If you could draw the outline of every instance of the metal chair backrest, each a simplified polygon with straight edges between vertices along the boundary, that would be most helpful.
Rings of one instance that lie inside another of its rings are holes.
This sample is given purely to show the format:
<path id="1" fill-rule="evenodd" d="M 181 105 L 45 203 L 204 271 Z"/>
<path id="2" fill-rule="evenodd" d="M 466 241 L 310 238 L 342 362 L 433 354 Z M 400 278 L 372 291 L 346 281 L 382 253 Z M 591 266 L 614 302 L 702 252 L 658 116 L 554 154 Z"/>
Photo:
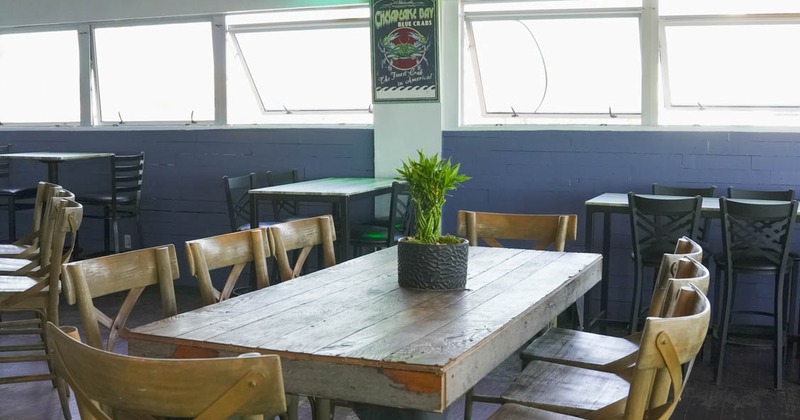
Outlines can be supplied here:
<path id="1" fill-rule="evenodd" d="M 671 252 L 679 238 L 683 237 L 696 238 L 699 232 L 700 219 L 702 204 L 702 197 L 672 198 L 653 196 L 647 197 L 630 193 L 628 195 L 634 256 L 637 261 L 637 267 L 641 267 L 643 254 L 647 252 L 654 252 L 660 254 Z"/>
<path id="2" fill-rule="evenodd" d="M 223 183 L 225 190 L 230 227 L 232 232 L 239 231 L 243 226 L 250 227 L 250 197 L 249 190 L 254 189 L 256 184 L 256 174 L 252 172 L 246 175 L 233 177 L 223 176 Z"/>
<path id="3" fill-rule="evenodd" d="M 135 214 L 139 212 L 141 200 L 141 191 L 143 183 L 143 176 L 145 157 L 145 152 L 131 155 L 114 155 L 111 161 L 111 173 L 112 201 L 111 205 L 112 219 L 115 219 L 115 213 L 126 213 Z M 122 200 L 121 197 L 130 197 L 134 200 Z"/>
<path id="4" fill-rule="evenodd" d="M 762 200 L 785 201 L 790 201 L 794 199 L 795 195 L 794 189 L 780 190 L 758 190 L 729 187 L 728 190 L 728 198 L 735 199 L 755 199 Z"/>
<path id="5" fill-rule="evenodd" d="M 284 220 L 288 217 L 294 217 L 298 215 L 299 211 L 299 207 L 297 201 L 281 200 L 275 200 L 271 202 L 273 210 L 273 216 L 276 221 Z M 267 186 L 274 186 L 300 182 L 299 181 L 299 172 L 296 168 L 291 170 L 278 172 L 274 171 L 267 171 L 266 176 Z"/>

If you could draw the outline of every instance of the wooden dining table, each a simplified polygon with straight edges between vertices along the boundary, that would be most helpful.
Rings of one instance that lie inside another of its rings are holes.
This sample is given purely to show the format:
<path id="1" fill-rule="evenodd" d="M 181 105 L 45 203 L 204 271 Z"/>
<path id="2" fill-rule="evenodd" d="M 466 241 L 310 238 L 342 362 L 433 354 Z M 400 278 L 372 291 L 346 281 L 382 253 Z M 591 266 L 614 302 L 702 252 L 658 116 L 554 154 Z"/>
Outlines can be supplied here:
<path id="1" fill-rule="evenodd" d="M 251 226 L 255 228 L 258 224 L 258 204 L 260 200 L 328 203 L 332 203 L 336 207 L 335 221 L 338 235 L 337 242 L 339 250 L 338 260 L 346 260 L 352 258 L 352 248 L 350 244 L 351 203 L 356 200 L 372 198 L 381 195 L 391 193 L 393 178 L 325 178 L 260 188 L 250 190 L 251 200 Z"/>
<path id="2" fill-rule="evenodd" d="M 115 155 L 113 153 L 99 152 L 21 152 L 17 153 L 10 153 L 0 154 L 0 158 L 27 160 L 35 160 L 47 164 L 48 178 L 48 182 L 55 184 L 59 184 L 59 165 L 64 162 L 78 160 L 111 157 Z"/>
<path id="3" fill-rule="evenodd" d="M 602 259 L 599 254 L 470 247 L 467 289 L 452 291 L 424 291 L 398 287 L 396 247 L 391 247 L 282 283 L 133 329 L 127 336 L 130 355 L 152 357 L 213 357 L 255 352 L 280 355 L 287 393 L 354 402 L 361 418 L 372 418 L 369 410 L 358 411 L 358 407 L 377 407 L 390 414 L 378 418 L 446 418 L 447 408 L 600 280 Z"/>

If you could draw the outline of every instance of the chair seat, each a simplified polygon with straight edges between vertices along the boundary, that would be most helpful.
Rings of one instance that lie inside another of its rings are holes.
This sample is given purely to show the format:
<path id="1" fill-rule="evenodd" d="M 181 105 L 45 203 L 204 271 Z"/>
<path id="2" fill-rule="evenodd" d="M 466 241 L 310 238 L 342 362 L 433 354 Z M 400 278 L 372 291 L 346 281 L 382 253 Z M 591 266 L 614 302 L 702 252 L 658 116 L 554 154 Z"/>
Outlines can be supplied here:
<path id="1" fill-rule="evenodd" d="M 27 249 L 27 246 L 23 246 L 12 244 L 0 244 L 0 257 L 7 257 L 17 255 L 23 252 Z"/>
<path id="2" fill-rule="evenodd" d="M 381 245 L 387 244 L 388 226 L 372 225 L 356 225 L 351 230 L 351 242 L 367 244 L 371 244 L 373 243 Z M 393 243 L 395 243 L 407 235 L 402 232 L 395 232 L 393 240 Z"/>
<path id="3" fill-rule="evenodd" d="M 576 417 L 525 406 L 509 403 L 501 406 L 501 408 L 491 415 L 487 420 L 565 420 L 580 419 Z"/>
<path id="4" fill-rule="evenodd" d="M 765 258 L 760 258 L 756 256 L 747 256 L 737 258 L 733 265 L 735 270 L 750 271 L 774 272 L 779 269 L 779 265 Z M 713 255 L 716 266 L 723 270 L 726 265 L 726 260 L 723 253 Z M 793 255 L 790 252 L 789 259 L 795 259 L 800 258 L 800 256 Z"/>
<path id="5" fill-rule="evenodd" d="M 37 187 L 0 187 L 0 196 L 8 197 L 12 196 L 18 198 L 35 198 L 37 191 Z"/>
<path id="6" fill-rule="evenodd" d="M 609 364 L 636 353 L 639 349 L 638 344 L 622 337 L 609 336 L 560 328 L 552 328 L 535 340 L 521 352 L 520 356 L 524 362 L 539 360 L 588 368 L 596 370 L 610 371 L 617 367 Z"/>
<path id="7" fill-rule="evenodd" d="M 76 198 L 77 201 L 84 205 L 110 205 L 113 199 L 111 193 L 88 193 L 84 194 L 79 194 Z M 136 196 L 132 194 L 127 195 L 117 194 L 117 204 L 132 204 L 136 202 Z"/>
<path id="8" fill-rule="evenodd" d="M 505 401 L 556 411 L 565 414 L 581 417 L 607 406 L 627 398 L 630 387 L 628 382 L 615 374 L 540 361 L 534 361 L 527 366 L 516 378 L 502 396 Z"/>
<path id="9" fill-rule="evenodd" d="M 22 268 L 32 262 L 28 259 L 16 258 L 3 257 L 5 258 L 0 258 L 0 274 L 8 274 L 16 271 L 21 268 Z"/>

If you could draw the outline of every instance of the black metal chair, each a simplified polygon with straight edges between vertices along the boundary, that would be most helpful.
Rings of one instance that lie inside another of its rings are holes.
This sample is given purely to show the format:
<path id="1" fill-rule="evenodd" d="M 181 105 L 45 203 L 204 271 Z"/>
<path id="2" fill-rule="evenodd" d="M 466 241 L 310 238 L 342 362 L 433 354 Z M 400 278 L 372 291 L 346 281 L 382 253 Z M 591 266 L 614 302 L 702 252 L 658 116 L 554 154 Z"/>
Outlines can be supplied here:
<path id="1" fill-rule="evenodd" d="M 351 230 L 350 243 L 354 248 L 354 254 L 359 255 L 361 250 L 366 247 L 377 249 L 386 248 L 396 244 L 399 239 L 412 234 L 413 208 L 411 202 L 408 184 L 399 182 L 393 182 L 389 205 L 389 212 L 387 217 L 379 217 L 368 223 L 355 225 Z"/>
<path id="2" fill-rule="evenodd" d="M 660 265 L 663 254 L 673 252 L 675 243 L 682 237 L 694 238 L 698 236 L 701 215 L 702 201 L 702 196 L 681 198 L 652 196 L 648 197 L 629 192 L 628 196 L 635 268 L 629 329 L 631 334 L 637 332 L 641 309 L 644 269 L 651 268 L 656 271 Z"/>
<path id="3" fill-rule="evenodd" d="M 4 200 L 0 208 L 5 208 L 8 213 L 8 234 L 9 242 L 13 242 L 17 240 L 16 233 L 16 212 L 20 210 L 34 209 L 34 201 L 19 201 L 22 200 L 32 200 L 36 197 L 37 191 L 37 186 L 19 186 L 7 185 L 0 188 L 0 200 Z M 4 178 L 10 180 L 11 165 L 9 160 L 0 158 L 0 179 Z M 8 153 L 11 149 L 11 144 L 0 146 L 0 153 Z"/>
<path id="4" fill-rule="evenodd" d="M 705 197 L 716 197 L 717 191 L 716 186 L 700 187 L 687 187 L 669 186 L 658 184 L 652 184 L 652 195 L 666 195 L 692 197 L 698 196 Z M 704 260 L 706 254 L 710 255 L 707 241 L 709 240 L 711 219 L 703 217 L 701 220 L 700 230 L 697 238 L 693 238 L 694 241 L 699 242 L 706 252 L 704 255 Z"/>
<path id="5" fill-rule="evenodd" d="M 276 200 L 272 202 L 273 214 L 274 219 L 280 221 L 297 220 L 299 212 L 299 205 L 296 201 L 280 200 Z M 299 182 L 299 172 L 296 168 L 286 171 L 266 171 L 267 186 L 275 186 Z"/>
<path id="6" fill-rule="evenodd" d="M 793 262 L 789 254 L 790 243 L 798 207 L 798 201 L 790 201 L 771 203 L 758 203 L 728 199 L 723 196 L 720 200 L 723 240 L 723 258 L 717 259 L 717 278 L 722 270 L 726 273 L 722 287 L 722 310 L 718 328 L 718 345 L 716 383 L 721 384 L 727 344 L 759 345 L 742 337 L 752 336 L 754 332 L 732 331 L 731 318 L 733 314 L 748 314 L 752 316 L 765 316 L 773 319 L 772 336 L 774 341 L 768 345 L 774 347 L 775 389 L 782 389 L 784 356 L 787 323 L 786 314 L 791 305 L 790 299 L 785 299 L 789 291 L 785 278 L 790 274 Z M 773 312 L 768 312 L 755 308 L 733 309 L 739 274 L 774 274 L 775 294 Z M 743 322 L 735 325 L 747 325 Z"/>
<path id="7" fill-rule="evenodd" d="M 97 219 L 104 219 L 104 253 L 120 253 L 119 236 L 119 219 L 133 218 L 136 224 L 138 248 L 144 248 L 143 232 L 141 220 L 141 195 L 145 157 L 145 152 L 131 155 L 116 155 L 111 158 L 111 179 L 110 191 L 106 192 L 77 194 L 77 201 L 87 207 L 101 207 L 103 211 L 102 215 L 86 214 L 84 218 Z M 113 245 L 110 243 L 113 236 Z"/>

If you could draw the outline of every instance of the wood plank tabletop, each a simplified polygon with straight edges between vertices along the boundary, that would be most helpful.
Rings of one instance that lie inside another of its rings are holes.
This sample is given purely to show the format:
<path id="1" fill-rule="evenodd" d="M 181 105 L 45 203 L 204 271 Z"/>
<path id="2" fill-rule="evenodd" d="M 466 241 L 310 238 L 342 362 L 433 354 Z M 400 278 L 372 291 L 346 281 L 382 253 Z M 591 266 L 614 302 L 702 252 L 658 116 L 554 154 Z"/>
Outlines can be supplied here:
<path id="1" fill-rule="evenodd" d="M 551 320 L 600 280 L 601 255 L 474 247 L 470 249 L 467 289 L 458 291 L 423 291 L 400 288 L 397 283 L 396 248 L 392 247 L 283 283 L 134 329 L 128 338 L 130 354 L 154 357 L 204 356 L 238 354 L 252 351 L 281 355 L 287 392 L 373 404 L 440 412 L 520 347 Z"/>

